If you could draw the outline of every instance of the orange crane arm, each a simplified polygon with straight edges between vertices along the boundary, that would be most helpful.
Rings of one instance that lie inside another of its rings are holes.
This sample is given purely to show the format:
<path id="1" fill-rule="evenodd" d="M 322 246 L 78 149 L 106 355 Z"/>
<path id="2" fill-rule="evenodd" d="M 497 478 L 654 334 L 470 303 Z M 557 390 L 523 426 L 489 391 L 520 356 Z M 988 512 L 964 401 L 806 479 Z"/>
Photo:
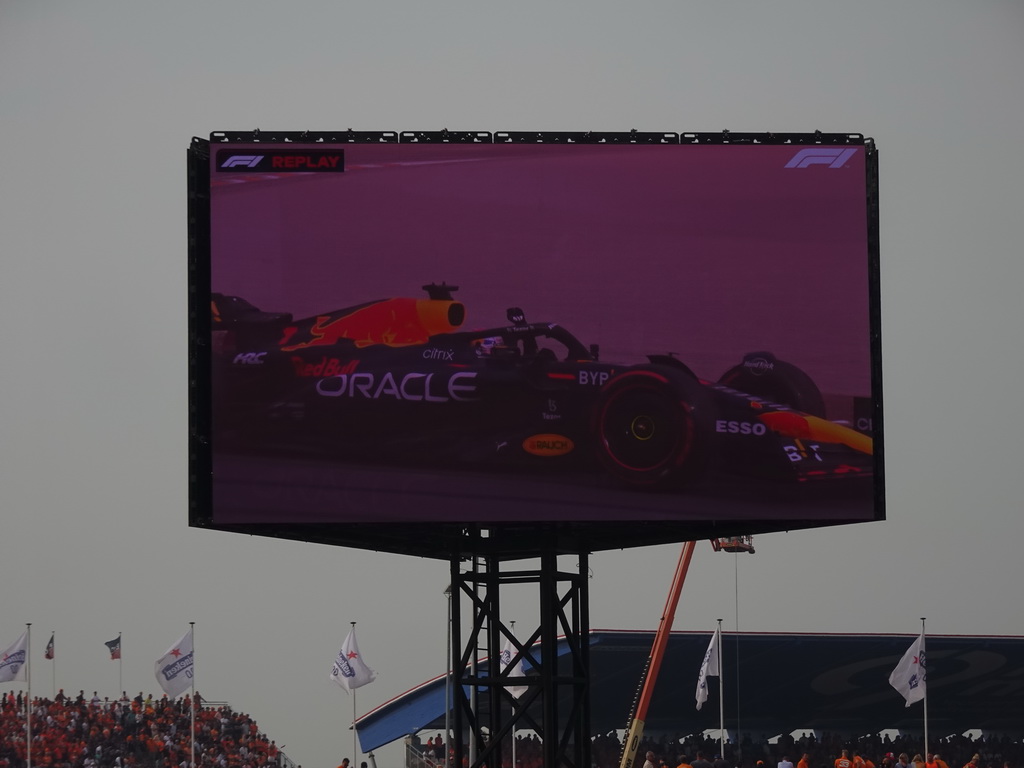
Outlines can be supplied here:
<path id="1" fill-rule="evenodd" d="M 619 768 L 630 768 L 634 766 L 644 728 L 644 724 L 654 688 L 667 645 L 676 609 L 681 591 L 695 547 L 696 542 L 689 541 L 684 544 L 659 626 L 657 630 L 647 668 L 647 672 L 634 717 L 628 732 Z"/>

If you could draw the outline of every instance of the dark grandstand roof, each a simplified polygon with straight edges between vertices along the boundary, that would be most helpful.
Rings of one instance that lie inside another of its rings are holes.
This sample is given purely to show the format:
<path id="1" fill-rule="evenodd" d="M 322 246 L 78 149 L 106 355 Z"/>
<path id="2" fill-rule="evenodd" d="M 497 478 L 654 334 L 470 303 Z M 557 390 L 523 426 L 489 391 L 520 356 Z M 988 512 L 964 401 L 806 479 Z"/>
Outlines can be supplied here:
<path id="1" fill-rule="evenodd" d="M 724 716 L 726 728 L 768 737 L 800 729 L 869 733 L 888 728 L 920 731 L 924 720 L 922 703 L 906 707 L 903 699 L 888 683 L 889 675 L 916 636 L 765 633 L 723 633 Z M 929 731 L 938 735 L 960 733 L 973 728 L 1016 734 L 1024 727 L 1019 715 L 1024 709 L 1024 637 L 931 636 L 927 637 Z M 694 688 L 711 633 L 676 632 L 671 635 L 646 721 L 646 732 L 694 733 L 719 726 L 719 698 L 717 681 L 710 679 L 708 702 L 697 712 Z M 626 727 L 653 641 L 654 632 L 598 631 L 591 632 L 591 725 L 595 735 Z M 361 748 L 366 752 L 420 730 L 444 728 L 445 679 L 443 675 L 417 687 L 357 719 Z"/>

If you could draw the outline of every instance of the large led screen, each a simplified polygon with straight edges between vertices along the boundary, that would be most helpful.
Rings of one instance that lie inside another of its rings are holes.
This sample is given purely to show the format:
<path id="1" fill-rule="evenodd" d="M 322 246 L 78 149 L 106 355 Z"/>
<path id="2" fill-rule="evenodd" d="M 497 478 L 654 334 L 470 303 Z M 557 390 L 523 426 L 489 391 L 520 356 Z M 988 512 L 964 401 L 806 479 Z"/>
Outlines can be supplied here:
<path id="1" fill-rule="evenodd" d="M 453 524 L 679 524 L 679 531 L 783 529 L 873 520 L 882 516 L 875 164 L 874 143 L 857 136 L 777 141 L 670 134 L 648 141 L 498 134 L 437 141 L 393 133 L 354 142 L 212 134 L 196 199 L 208 200 L 208 220 L 193 227 L 196 307 L 210 307 L 193 340 L 199 357 L 193 437 L 209 448 L 196 472 L 201 519 L 213 527 Z"/>

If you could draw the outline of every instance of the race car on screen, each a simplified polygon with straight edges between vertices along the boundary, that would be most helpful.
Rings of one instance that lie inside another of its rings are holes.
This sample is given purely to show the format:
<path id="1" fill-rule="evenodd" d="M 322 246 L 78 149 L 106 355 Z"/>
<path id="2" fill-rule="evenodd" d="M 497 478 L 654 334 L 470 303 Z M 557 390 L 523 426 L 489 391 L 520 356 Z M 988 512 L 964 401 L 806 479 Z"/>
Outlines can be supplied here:
<path id="1" fill-rule="evenodd" d="M 587 347 L 558 323 L 528 323 L 521 308 L 507 310 L 508 325 L 480 330 L 463 330 L 466 308 L 452 296 L 456 286 L 430 284 L 425 298 L 387 298 L 295 321 L 290 314 L 263 312 L 239 297 L 212 294 L 214 353 L 214 441 L 288 451 L 307 451 L 322 457 L 459 465 L 600 468 L 628 486 L 653 489 L 677 488 L 720 473 L 799 482 L 871 476 L 872 437 L 825 419 L 823 397 L 811 379 L 798 368 L 765 352 L 752 352 L 714 382 L 698 378 L 680 359 L 652 353 L 644 365 L 624 365 L 600 360 L 597 346 Z"/>

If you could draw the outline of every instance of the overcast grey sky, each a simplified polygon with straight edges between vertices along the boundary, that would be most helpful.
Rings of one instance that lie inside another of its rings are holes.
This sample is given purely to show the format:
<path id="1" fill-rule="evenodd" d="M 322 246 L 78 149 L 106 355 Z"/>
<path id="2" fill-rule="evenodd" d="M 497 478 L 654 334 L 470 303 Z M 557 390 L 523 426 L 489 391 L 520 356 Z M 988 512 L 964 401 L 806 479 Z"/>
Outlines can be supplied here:
<path id="1" fill-rule="evenodd" d="M 360 714 L 444 670 L 447 563 L 187 529 L 186 146 L 213 130 L 474 130 L 843 131 L 873 136 L 880 152 L 882 297 L 888 520 L 854 527 L 760 536 L 754 557 L 698 551 L 677 612 L 676 629 L 712 631 L 717 617 L 745 631 L 918 632 L 922 615 L 934 634 L 1024 634 L 1021 410 L 1024 158 L 1014 134 L 1024 122 L 1024 5 L 1015 0 L 867 2 L 378 2 L 81 2 L 2 0 L 0 4 L 0 316 L 6 339 L 0 366 L 1 648 L 33 623 L 33 692 L 50 694 L 54 670 L 41 653 L 52 630 L 57 635 L 56 684 L 68 690 L 117 696 L 118 667 L 102 644 L 122 631 L 124 689 L 157 692 L 152 662 L 195 621 L 198 686 L 203 695 L 247 712 L 304 768 L 332 768 L 349 752 L 352 701 L 326 677 L 351 621 L 357 621 L 361 651 L 380 677 L 357 693 Z M 674 545 L 592 557 L 591 622 L 594 629 L 655 628 L 680 548 Z M 504 617 L 529 624 L 536 610 L 527 598 L 503 604 Z M 695 679 L 661 682 L 691 695 Z M 381 752 L 378 765 L 396 765 L 401 752 Z"/>

